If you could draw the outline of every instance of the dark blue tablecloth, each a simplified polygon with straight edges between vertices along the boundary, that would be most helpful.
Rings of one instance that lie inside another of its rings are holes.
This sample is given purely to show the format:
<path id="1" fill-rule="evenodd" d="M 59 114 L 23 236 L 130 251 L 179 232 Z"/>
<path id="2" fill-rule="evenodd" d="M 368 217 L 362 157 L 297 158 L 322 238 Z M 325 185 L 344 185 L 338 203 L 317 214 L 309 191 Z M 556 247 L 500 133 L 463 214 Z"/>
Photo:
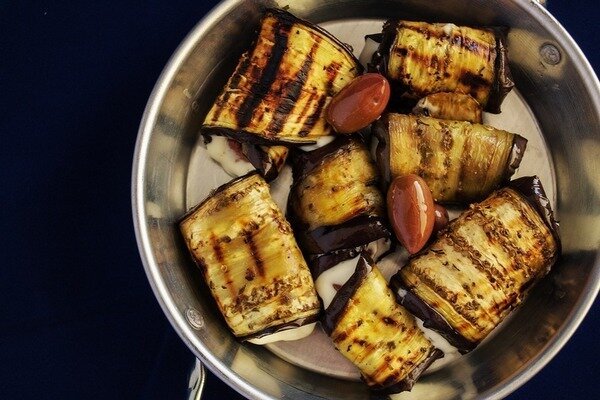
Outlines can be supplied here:
<path id="1" fill-rule="evenodd" d="M 130 170 L 138 125 L 149 94 L 166 61 L 183 37 L 216 2 L 199 0 L 189 1 L 63 2 L 59 1 L 0 2 L 0 102 L 1 162 L 0 219 L 2 226 L 0 292 L 0 399 L 174 399 L 183 398 L 193 357 L 176 335 L 162 313 L 148 285 L 136 247 L 130 208 Z M 595 398 L 599 375 L 595 367 L 599 355 L 597 334 L 600 330 L 596 306 L 561 353 L 536 377 L 512 395 L 512 399 L 566 399 Z M 550 0 L 550 9 L 571 33 L 598 72 L 600 65 L 598 38 L 598 3 L 594 0 L 577 1 Z M 237 398 L 233 391 L 210 374 L 206 388 L 206 399 Z"/>

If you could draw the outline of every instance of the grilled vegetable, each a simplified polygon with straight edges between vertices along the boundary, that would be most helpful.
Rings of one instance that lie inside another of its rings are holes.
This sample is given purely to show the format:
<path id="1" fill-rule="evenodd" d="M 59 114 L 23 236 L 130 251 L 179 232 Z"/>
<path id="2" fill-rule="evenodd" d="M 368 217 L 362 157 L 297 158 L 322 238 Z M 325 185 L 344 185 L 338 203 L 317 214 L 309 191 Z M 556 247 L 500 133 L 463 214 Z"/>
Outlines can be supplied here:
<path id="1" fill-rule="evenodd" d="M 416 174 L 422 177 L 431 189 L 434 201 L 446 203 L 469 202 L 482 199 L 509 179 L 519 165 L 526 146 L 527 140 L 518 135 L 484 125 L 460 121 L 439 120 L 435 118 L 396 114 L 388 114 L 375 123 L 374 133 L 378 141 L 376 152 L 378 165 L 387 184 L 397 176 Z"/>
<path id="2" fill-rule="evenodd" d="M 383 197 L 378 187 L 378 173 L 365 144 L 358 138 L 343 137 L 317 150 L 297 155 L 292 161 L 294 181 L 289 198 L 288 213 L 300 243 L 304 250 L 310 254 L 322 254 L 336 250 L 356 247 L 380 238 L 389 236 L 389 231 L 385 226 L 385 206 Z"/>
<path id="3" fill-rule="evenodd" d="M 333 95 L 340 91 L 343 87 L 362 72 L 362 67 L 347 47 L 321 28 L 299 19 L 286 12 L 278 10 L 268 10 L 263 17 L 258 36 L 252 48 L 241 57 L 236 69 L 204 120 L 203 132 L 224 134 L 242 141 L 263 144 L 283 143 L 288 144 L 313 144 L 317 138 L 332 134 L 331 127 L 325 123 L 325 110 Z"/>
<path id="4" fill-rule="evenodd" d="M 400 85 L 407 98 L 420 98 L 432 93 L 443 92 L 457 92 L 470 95 L 483 105 L 486 111 L 500 113 L 500 105 L 506 95 L 514 86 L 508 65 L 507 52 L 504 43 L 505 31 L 501 29 L 479 29 L 449 24 L 389 20 L 384 24 L 382 40 L 378 50 L 372 58 L 372 66 Z"/>
<path id="5" fill-rule="evenodd" d="M 204 137 L 207 150 L 210 157 L 221 165 L 228 174 L 235 177 L 242 176 L 255 169 L 268 181 L 275 179 L 285 164 L 289 150 L 286 146 L 263 146 L 250 143 L 241 143 L 237 140 L 221 136 L 213 135 Z"/>
<path id="6" fill-rule="evenodd" d="M 267 181 L 270 181 L 275 179 L 285 164 L 289 151 L 288 147 L 282 146 L 268 146 L 254 145 L 250 143 L 244 143 L 242 146 L 242 151 L 248 159 Z"/>
<path id="7" fill-rule="evenodd" d="M 215 300 L 228 325 L 237 337 L 248 339 L 303 325 L 316 319 L 320 306 L 309 270 L 294 238 L 291 228 L 270 196 L 268 184 L 258 174 L 254 173 L 234 180 L 219 188 L 209 197 L 189 212 L 180 223 L 180 229 L 193 258 L 199 266 Z"/>
<path id="8" fill-rule="evenodd" d="M 436 359 L 442 357 L 443 353 L 434 347 L 417 326 L 415 318 L 403 307 L 397 304 L 391 291 L 380 271 L 362 256 L 354 273 L 340 289 L 325 312 L 323 327 L 332 339 L 337 349 L 360 369 L 363 380 L 373 389 L 391 393 L 410 390 L 423 371 Z"/>
<path id="9" fill-rule="evenodd" d="M 413 109 L 413 113 L 417 115 L 428 116 L 436 118 L 449 120 L 468 121 L 472 123 L 482 123 L 482 111 L 480 105 L 474 98 L 467 94 L 447 92 L 439 92 L 427 96 L 421 99 Z"/>
<path id="10" fill-rule="evenodd" d="M 512 182 L 510 186 L 497 191 L 484 201 L 473 205 L 457 219 L 453 221 L 431 246 L 416 256 L 392 278 L 392 284 L 398 291 L 399 302 L 424 321 L 424 326 L 437 330 L 463 352 L 471 350 L 495 328 L 523 299 L 529 287 L 548 272 L 560 253 L 560 242 L 557 225 L 538 177 L 526 177 Z"/>

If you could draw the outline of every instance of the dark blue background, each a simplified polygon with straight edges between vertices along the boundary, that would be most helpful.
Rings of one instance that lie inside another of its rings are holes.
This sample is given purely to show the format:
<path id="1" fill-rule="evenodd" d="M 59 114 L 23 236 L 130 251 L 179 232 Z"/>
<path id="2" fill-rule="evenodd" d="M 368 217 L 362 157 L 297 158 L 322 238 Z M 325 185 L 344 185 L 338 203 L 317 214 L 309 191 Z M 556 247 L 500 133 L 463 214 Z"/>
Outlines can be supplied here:
<path id="1" fill-rule="evenodd" d="M 137 129 L 147 98 L 165 63 L 184 36 L 216 2 L 198 1 L 93 2 L 70 3 L 57 1 L 25 2 L 5 1 L 0 4 L 0 221 L 2 226 L 0 284 L 0 397 L 11 399 L 113 399 L 126 398 L 159 399 L 183 397 L 193 357 L 178 338 L 163 315 L 149 287 L 137 251 L 130 208 L 130 172 Z M 514 399 L 574 399 L 595 397 L 598 375 L 595 365 L 599 356 L 597 336 L 600 329 L 596 306 L 561 353 L 539 374 L 509 398 Z M 551 0 L 549 8 L 577 41 L 597 72 L 600 67 L 598 36 L 598 3 L 594 0 L 577 1 Z M 211 375 L 206 386 L 206 399 L 237 398 L 229 388 Z"/>

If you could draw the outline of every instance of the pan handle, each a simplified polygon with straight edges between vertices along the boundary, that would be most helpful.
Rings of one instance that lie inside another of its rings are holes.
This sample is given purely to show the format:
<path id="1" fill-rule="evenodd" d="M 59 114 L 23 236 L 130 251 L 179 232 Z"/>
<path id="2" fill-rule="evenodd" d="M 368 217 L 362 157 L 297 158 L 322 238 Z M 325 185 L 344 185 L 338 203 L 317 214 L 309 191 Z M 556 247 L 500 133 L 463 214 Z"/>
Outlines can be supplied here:
<path id="1" fill-rule="evenodd" d="M 200 360 L 196 359 L 194 367 L 190 373 L 189 381 L 188 386 L 188 391 L 187 400 L 200 400 L 201 398 L 205 382 L 206 375 L 205 374 L 205 370 Z"/>

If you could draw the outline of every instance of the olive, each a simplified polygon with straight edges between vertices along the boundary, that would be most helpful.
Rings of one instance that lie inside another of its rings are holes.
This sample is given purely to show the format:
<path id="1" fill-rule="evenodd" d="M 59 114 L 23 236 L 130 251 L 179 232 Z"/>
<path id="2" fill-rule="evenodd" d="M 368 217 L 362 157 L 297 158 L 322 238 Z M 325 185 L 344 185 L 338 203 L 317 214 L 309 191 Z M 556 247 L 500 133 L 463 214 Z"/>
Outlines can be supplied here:
<path id="1" fill-rule="evenodd" d="M 448 225 L 449 221 L 449 215 L 447 209 L 443 206 L 436 203 L 434 206 L 434 222 L 433 233 L 437 233 Z"/>
<path id="2" fill-rule="evenodd" d="M 387 199 L 388 215 L 393 229 L 397 238 L 409 253 L 413 254 L 421 250 L 428 240 L 432 233 L 435 219 L 434 204 L 430 189 L 424 180 L 420 177 L 413 174 L 396 177 L 392 182 L 387 194 Z"/>
<path id="3" fill-rule="evenodd" d="M 389 100 L 390 94 L 390 87 L 389 83 L 385 77 L 377 73 L 368 73 L 354 79 L 332 98 L 327 110 L 326 117 L 327 122 L 333 127 L 336 132 L 346 134 L 355 132 L 367 126 L 378 118 L 384 110 Z"/>

